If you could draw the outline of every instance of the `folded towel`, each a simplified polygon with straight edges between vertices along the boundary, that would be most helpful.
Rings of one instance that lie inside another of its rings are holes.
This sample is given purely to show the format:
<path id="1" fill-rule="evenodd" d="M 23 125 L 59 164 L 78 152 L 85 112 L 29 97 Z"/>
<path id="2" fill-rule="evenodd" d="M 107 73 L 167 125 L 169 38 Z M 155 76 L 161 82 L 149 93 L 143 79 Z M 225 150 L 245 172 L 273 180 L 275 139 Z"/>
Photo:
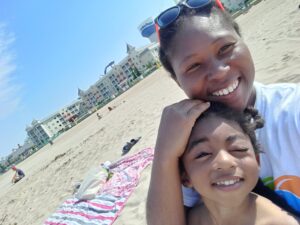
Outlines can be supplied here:
<path id="1" fill-rule="evenodd" d="M 67 200 L 58 208 L 56 212 L 45 221 L 44 224 L 51 225 L 67 225 L 71 224 L 86 225 L 111 225 L 116 219 L 125 205 L 126 202 L 134 190 L 138 183 L 142 170 L 146 168 L 153 160 L 153 154 L 154 150 L 151 148 L 147 148 L 129 157 L 125 157 L 114 163 L 110 166 L 110 170 L 113 174 L 112 178 L 102 186 L 99 193 L 97 193 L 94 199 L 88 200 L 79 200 L 75 197 Z"/>

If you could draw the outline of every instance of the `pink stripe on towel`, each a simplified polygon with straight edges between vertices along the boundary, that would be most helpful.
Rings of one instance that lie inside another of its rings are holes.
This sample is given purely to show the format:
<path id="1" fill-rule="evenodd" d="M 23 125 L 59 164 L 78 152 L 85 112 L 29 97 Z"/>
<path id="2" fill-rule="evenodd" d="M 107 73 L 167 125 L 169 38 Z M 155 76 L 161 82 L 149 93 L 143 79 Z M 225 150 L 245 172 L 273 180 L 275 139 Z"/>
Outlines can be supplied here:
<path id="1" fill-rule="evenodd" d="M 83 224 L 92 224 L 111 225 L 116 219 L 125 205 L 128 199 L 137 185 L 142 171 L 152 162 L 154 150 L 151 148 L 147 148 L 133 155 L 122 158 L 113 164 L 113 168 L 111 170 L 114 174 L 110 180 L 101 188 L 101 192 L 97 194 L 95 198 L 91 200 L 79 201 L 75 198 L 68 199 L 59 207 L 57 211 L 46 220 L 43 224 L 52 225 L 56 225 Z"/>

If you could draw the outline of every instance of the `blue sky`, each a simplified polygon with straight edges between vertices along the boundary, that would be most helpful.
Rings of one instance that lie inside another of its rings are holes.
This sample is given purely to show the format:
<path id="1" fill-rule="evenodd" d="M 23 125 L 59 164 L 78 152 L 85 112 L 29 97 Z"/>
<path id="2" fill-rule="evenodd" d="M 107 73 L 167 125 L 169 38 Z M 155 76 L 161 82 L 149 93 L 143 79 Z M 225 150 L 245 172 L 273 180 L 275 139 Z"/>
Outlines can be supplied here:
<path id="1" fill-rule="evenodd" d="M 34 119 L 43 119 L 77 98 L 77 89 L 80 88 L 84 90 L 97 81 L 102 74 L 107 63 L 113 60 L 117 62 L 126 56 L 126 43 L 139 47 L 149 43 L 149 41 L 140 35 L 137 28 L 142 21 L 151 16 L 155 16 L 161 11 L 175 3 L 171 0 L 123 0 L 115 1 L 91 0 L 87 1 L 71 0 L 52 1 L 48 0 L 32 0 L 22 1 L 12 0 L 6 1 L 0 0 L 0 157 L 8 155 L 18 144 L 23 144 L 26 135 L 25 128 Z"/>

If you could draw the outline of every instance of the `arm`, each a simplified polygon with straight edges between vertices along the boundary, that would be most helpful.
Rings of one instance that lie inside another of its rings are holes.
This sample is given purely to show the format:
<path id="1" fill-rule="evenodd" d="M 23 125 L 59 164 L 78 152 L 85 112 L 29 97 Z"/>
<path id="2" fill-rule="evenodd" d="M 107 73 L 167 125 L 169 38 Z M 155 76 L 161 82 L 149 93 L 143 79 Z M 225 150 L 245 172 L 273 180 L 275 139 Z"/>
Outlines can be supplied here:
<path id="1" fill-rule="evenodd" d="M 163 112 L 156 142 L 155 152 L 150 184 L 147 201 L 147 223 L 150 225 L 182 225 L 186 224 L 182 196 L 181 183 L 178 165 L 179 158 L 183 154 L 193 126 L 198 116 L 210 106 L 199 100 L 184 100 L 180 102 L 165 108 Z"/>
<path id="2" fill-rule="evenodd" d="M 17 175 L 17 172 L 15 172 L 14 176 L 13 176 L 11 181 L 13 184 L 15 180 Z"/>

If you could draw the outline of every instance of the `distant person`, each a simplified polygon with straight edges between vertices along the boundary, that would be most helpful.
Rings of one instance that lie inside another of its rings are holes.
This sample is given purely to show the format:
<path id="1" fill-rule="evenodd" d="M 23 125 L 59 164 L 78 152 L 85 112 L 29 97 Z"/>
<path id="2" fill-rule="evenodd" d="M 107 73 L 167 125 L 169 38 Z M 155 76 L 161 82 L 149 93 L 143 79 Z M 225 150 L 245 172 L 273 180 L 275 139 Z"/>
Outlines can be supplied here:
<path id="1" fill-rule="evenodd" d="M 103 117 L 98 113 L 96 114 L 98 119 L 99 120 Z"/>
<path id="2" fill-rule="evenodd" d="M 108 109 L 110 111 L 114 110 L 113 109 L 113 108 L 109 106 Z"/>
<path id="3" fill-rule="evenodd" d="M 25 177 L 25 173 L 20 169 L 16 168 L 16 166 L 12 166 L 12 170 L 16 171 L 15 172 L 15 173 L 12 179 L 12 183 L 16 183 L 21 180 L 21 179 Z"/>

